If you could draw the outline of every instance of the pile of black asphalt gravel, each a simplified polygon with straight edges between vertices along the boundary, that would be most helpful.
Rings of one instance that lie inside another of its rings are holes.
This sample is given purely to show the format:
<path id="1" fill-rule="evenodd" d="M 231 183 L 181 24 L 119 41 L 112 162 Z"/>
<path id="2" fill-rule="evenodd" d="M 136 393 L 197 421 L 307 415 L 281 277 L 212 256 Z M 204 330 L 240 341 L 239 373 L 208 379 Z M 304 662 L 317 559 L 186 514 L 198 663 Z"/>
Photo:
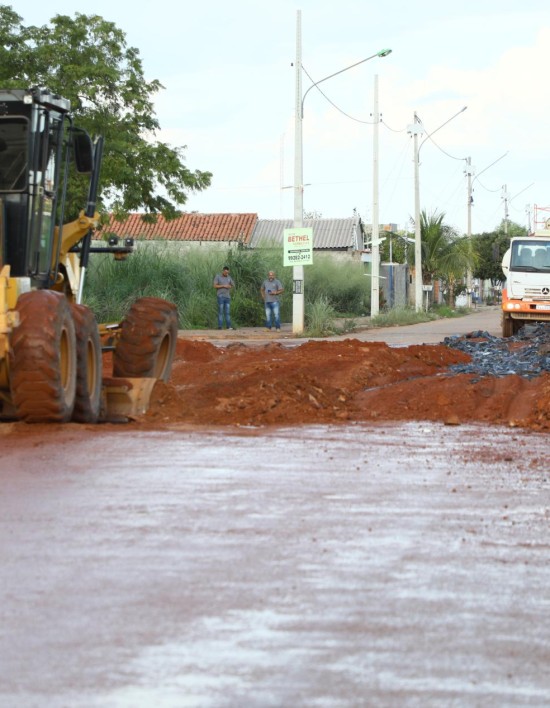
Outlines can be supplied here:
<path id="1" fill-rule="evenodd" d="M 472 357 L 471 363 L 454 365 L 449 368 L 455 373 L 467 373 L 500 377 L 515 374 L 530 379 L 550 370 L 550 323 L 538 323 L 524 325 L 514 337 L 502 338 L 496 337 L 485 331 L 474 331 L 464 335 L 458 335 L 444 338 L 443 344 L 451 348 L 458 349 L 467 353 Z"/>

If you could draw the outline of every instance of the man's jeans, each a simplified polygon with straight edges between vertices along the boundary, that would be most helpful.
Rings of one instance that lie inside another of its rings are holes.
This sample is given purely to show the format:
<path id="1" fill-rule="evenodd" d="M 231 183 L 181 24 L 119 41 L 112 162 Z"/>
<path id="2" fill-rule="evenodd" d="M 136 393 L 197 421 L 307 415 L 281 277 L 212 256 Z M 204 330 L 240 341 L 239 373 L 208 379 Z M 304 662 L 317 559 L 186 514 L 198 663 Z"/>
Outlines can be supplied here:
<path id="1" fill-rule="evenodd" d="M 277 300 L 277 302 L 265 302 L 266 327 L 271 329 L 272 323 L 272 314 L 273 316 L 276 329 L 280 329 L 280 304 Z"/>
<path id="2" fill-rule="evenodd" d="M 218 296 L 218 328 L 222 329 L 224 317 L 224 315 L 227 328 L 229 329 L 233 326 L 231 325 L 230 312 L 230 297 Z"/>

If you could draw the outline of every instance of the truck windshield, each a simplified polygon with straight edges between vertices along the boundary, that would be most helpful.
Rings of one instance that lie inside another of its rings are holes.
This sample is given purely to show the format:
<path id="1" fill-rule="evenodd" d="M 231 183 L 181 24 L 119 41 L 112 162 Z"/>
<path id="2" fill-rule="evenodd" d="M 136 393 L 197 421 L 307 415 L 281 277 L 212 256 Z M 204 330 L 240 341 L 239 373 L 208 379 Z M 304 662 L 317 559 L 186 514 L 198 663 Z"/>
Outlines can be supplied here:
<path id="1" fill-rule="evenodd" d="M 510 265 L 510 270 L 517 271 L 537 272 L 542 271 L 550 271 L 550 241 L 546 241 L 531 239 L 523 241 L 515 241 L 512 246 Z"/>
<path id="2" fill-rule="evenodd" d="M 26 188 L 28 179 L 28 120 L 23 117 L 6 117 L 0 119 L 0 192 L 18 192 Z"/>

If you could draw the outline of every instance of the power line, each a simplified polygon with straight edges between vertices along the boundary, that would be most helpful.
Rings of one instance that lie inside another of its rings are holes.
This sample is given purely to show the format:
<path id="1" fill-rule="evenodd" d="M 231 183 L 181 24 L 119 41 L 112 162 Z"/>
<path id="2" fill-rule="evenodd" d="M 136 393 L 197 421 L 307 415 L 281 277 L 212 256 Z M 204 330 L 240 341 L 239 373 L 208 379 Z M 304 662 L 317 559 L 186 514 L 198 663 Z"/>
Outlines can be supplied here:
<path id="1" fill-rule="evenodd" d="M 407 126 L 401 129 L 396 129 L 392 128 L 382 119 L 380 120 L 381 124 L 383 124 L 386 128 L 392 132 L 396 132 L 397 133 L 402 132 L 406 132 L 407 130 Z"/>
<path id="2" fill-rule="evenodd" d="M 343 110 L 326 95 L 319 87 L 314 81 L 305 68 L 302 63 L 302 68 L 304 72 L 312 82 L 314 86 L 329 103 L 339 112 L 346 117 L 356 122 L 364 124 L 373 125 L 375 124 L 375 121 L 369 121 L 356 118 L 347 113 Z"/>

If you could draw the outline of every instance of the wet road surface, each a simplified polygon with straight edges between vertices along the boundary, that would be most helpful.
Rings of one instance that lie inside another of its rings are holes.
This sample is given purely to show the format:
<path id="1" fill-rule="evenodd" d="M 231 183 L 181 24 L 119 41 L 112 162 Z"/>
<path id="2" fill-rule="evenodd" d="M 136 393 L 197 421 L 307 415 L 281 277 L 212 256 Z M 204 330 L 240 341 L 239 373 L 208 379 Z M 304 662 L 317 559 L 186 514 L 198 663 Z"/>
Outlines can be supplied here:
<path id="1" fill-rule="evenodd" d="M 19 448 L 7 425 L 1 427 L 0 514 L 0 706 L 12 708 L 258 707 L 427 706 L 550 706 L 550 509 L 548 436 L 511 429 L 474 427 L 413 424 L 398 426 L 305 427 L 294 430 L 197 431 L 186 429 L 136 434 L 111 429 L 54 426 L 48 441 L 42 432 Z"/>

